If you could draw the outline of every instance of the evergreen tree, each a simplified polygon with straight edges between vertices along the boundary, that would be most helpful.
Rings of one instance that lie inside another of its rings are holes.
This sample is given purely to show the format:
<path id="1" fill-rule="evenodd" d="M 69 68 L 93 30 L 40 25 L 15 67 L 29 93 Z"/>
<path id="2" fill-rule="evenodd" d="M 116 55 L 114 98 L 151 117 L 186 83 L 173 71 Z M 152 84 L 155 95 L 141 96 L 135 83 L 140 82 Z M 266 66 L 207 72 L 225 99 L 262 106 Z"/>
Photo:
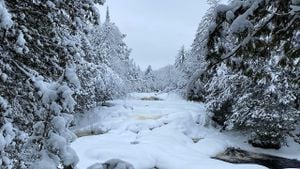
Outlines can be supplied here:
<path id="1" fill-rule="evenodd" d="M 144 74 L 143 81 L 143 85 L 145 89 L 145 92 L 151 92 L 156 90 L 155 81 L 155 76 L 152 69 L 151 65 L 149 65 L 145 71 Z"/>
<path id="2" fill-rule="evenodd" d="M 119 89 L 114 88 L 119 95 L 123 95 L 126 93 L 131 92 L 137 90 L 138 86 L 140 86 L 140 81 L 137 77 L 140 71 L 134 63 L 129 57 L 131 51 L 128 47 L 124 41 L 126 35 L 122 34 L 117 26 L 112 22 L 110 17 L 109 8 L 107 8 L 106 15 L 106 19 L 104 23 L 98 27 L 96 27 L 90 35 L 91 42 L 95 45 L 95 49 L 98 56 L 97 57 L 99 58 L 111 68 L 113 72 L 118 75 L 122 82 L 121 81 L 119 85 Z"/>
<path id="3" fill-rule="evenodd" d="M 1 160 L 0 164 L 1 168 L 50 168 L 56 169 L 59 165 L 68 168 L 75 167 L 78 160 L 75 153 L 69 146 L 69 142 L 73 139 L 73 135 L 68 129 L 76 103 L 73 97 L 73 89 L 80 87 L 76 73 L 76 70 L 70 68 L 70 65 L 79 63 L 85 56 L 90 55 L 81 40 L 85 38 L 85 33 L 88 29 L 88 25 L 96 24 L 99 20 L 95 12 L 95 1 L 31 1 L 6 1 L 0 0 L 0 36 L 2 40 L 0 42 L 0 68 L 1 80 L 0 85 L 2 109 L 1 107 L 0 126 L 1 131 L 0 137 L 1 153 Z M 96 2 L 103 3 L 101 0 Z"/>
<path id="4" fill-rule="evenodd" d="M 205 57 L 208 67 L 194 79 L 201 79 L 202 84 L 205 84 L 208 93 L 203 94 L 209 104 L 209 108 L 214 114 L 213 119 L 226 128 L 231 130 L 236 129 L 250 132 L 251 136 L 250 141 L 253 145 L 262 147 L 279 148 L 285 137 L 291 133 L 299 123 L 299 82 L 299 40 L 299 13 L 293 1 L 250 1 L 252 0 L 243 1 L 236 0 L 227 5 L 223 5 L 217 6 L 212 14 L 211 25 L 207 35 L 208 41 L 203 43 L 207 50 Z"/>
<path id="5" fill-rule="evenodd" d="M 175 61 L 175 67 L 180 70 L 183 70 L 184 68 L 184 64 L 186 60 L 186 53 L 185 48 L 186 47 L 182 46 L 178 53 L 178 54 Z"/>

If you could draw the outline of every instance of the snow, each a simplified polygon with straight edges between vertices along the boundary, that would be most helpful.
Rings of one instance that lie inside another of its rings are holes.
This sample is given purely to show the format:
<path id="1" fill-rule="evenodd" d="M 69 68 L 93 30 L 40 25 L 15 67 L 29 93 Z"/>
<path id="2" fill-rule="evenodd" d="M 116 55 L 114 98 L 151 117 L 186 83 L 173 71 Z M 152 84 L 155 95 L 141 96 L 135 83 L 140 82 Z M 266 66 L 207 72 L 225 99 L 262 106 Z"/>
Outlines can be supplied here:
<path id="1" fill-rule="evenodd" d="M 64 147 L 67 143 L 65 138 L 59 135 L 52 132 L 50 132 L 49 137 L 48 144 L 51 145 L 51 149 L 54 150 L 58 151 L 59 150 L 64 150 L 65 147 Z"/>
<path id="2" fill-rule="evenodd" d="M 57 7 L 56 6 L 53 2 L 49 1 L 46 2 L 46 3 L 48 7 L 53 8 Z"/>
<path id="3" fill-rule="evenodd" d="M 97 23 L 100 24 L 101 22 L 101 16 L 100 12 L 101 14 L 100 9 L 101 5 L 99 4 L 94 4 L 92 7 L 92 9 L 94 13 L 97 18 Z"/>
<path id="4" fill-rule="evenodd" d="M 12 162 L 8 157 L 10 155 L 5 153 L 6 148 L 9 148 L 12 143 L 13 145 L 13 140 L 16 136 L 13 126 L 11 123 L 4 123 L 0 128 L 0 166 L 6 166 L 7 169 L 12 169 Z M 3 110 L 5 110 L 6 109 L 8 105 L 6 100 L 0 96 L 0 105 Z"/>
<path id="5" fill-rule="evenodd" d="M 226 14 L 226 20 L 229 21 L 233 20 L 235 16 L 233 12 L 231 11 L 227 11 Z"/>
<path id="6" fill-rule="evenodd" d="M 292 9 L 290 13 L 293 14 L 300 12 L 300 0 L 292 0 L 292 2 L 291 9 Z"/>
<path id="7" fill-rule="evenodd" d="M 8 29 L 8 28 L 12 27 L 13 23 L 11 14 L 9 13 L 3 0 L 0 0 L 0 28 Z"/>
<path id="8" fill-rule="evenodd" d="M 29 168 L 32 169 L 42 169 L 40 168 L 47 169 L 55 169 L 57 168 L 54 161 L 48 156 L 47 152 L 43 151 L 42 154 L 42 156 L 40 160 L 32 164 L 33 165 Z"/>
<path id="9" fill-rule="evenodd" d="M 253 1 L 249 0 L 251 1 L 245 1 L 245 4 L 243 4 L 251 7 L 243 14 L 237 17 L 232 23 L 230 27 L 230 29 L 232 32 L 233 33 L 238 33 L 242 32 L 246 30 L 250 30 L 254 27 L 250 21 L 248 20 L 249 16 L 253 15 L 253 12 L 258 8 L 260 3 L 261 3 L 261 0 Z"/>
<path id="10" fill-rule="evenodd" d="M 46 82 L 42 76 L 38 76 L 36 77 L 32 76 L 31 80 L 35 83 L 33 84 L 38 88 L 40 96 L 42 97 L 41 100 L 44 106 L 48 108 L 49 107 L 53 112 L 58 113 L 62 110 L 66 110 L 72 112 L 76 103 L 72 96 L 74 92 L 67 86 L 65 85 L 61 85 L 57 82 Z M 57 102 L 57 100 L 61 95 L 61 101 Z"/>
<path id="11" fill-rule="evenodd" d="M 26 41 L 24 38 L 24 34 L 20 31 L 19 36 L 18 36 L 16 44 L 19 46 L 21 46 L 21 47 L 25 45 Z"/>
<path id="12" fill-rule="evenodd" d="M 103 169 L 103 168 L 102 164 L 98 163 L 95 164 L 87 168 L 88 169 Z"/>
<path id="13" fill-rule="evenodd" d="M 245 30 L 250 28 L 251 30 L 253 27 L 252 23 L 248 20 L 247 19 L 248 16 L 246 15 L 242 15 L 240 16 L 239 16 L 235 19 L 231 25 L 230 30 L 234 33 L 239 33 L 245 31 Z"/>
<path id="14" fill-rule="evenodd" d="M 8 108 L 8 104 L 7 100 L 0 96 L 0 108 L 4 110 Z"/>
<path id="15" fill-rule="evenodd" d="M 284 148 L 280 150 L 265 150 L 252 147 L 246 143 L 247 139 L 243 136 L 233 133 L 223 133 L 208 124 L 208 115 L 203 104 L 192 102 L 188 102 L 182 99 L 178 95 L 164 93 L 160 94 L 150 93 L 133 93 L 123 100 L 117 100 L 110 102 L 115 106 L 109 107 L 99 107 L 92 111 L 87 113 L 87 118 L 81 120 L 77 130 L 94 130 L 101 129 L 106 134 L 78 138 L 71 146 L 75 150 L 78 155 L 80 160 L 78 165 L 79 169 L 85 169 L 97 163 L 103 163 L 111 159 L 119 159 L 130 163 L 137 169 L 148 169 L 156 166 L 162 169 L 180 169 L 184 168 L 191 169 L 207 168 L 214 169 L 251 168 L 256 169 L 265 167 L 254 165 L 236 165 L 216 160 L 210 158 L 223 151 L 228 147 L 239 147 L 250 151 L 273 154 L 294 158 L 300 158 L 299 153 L 291 147 L 297 146 L 292 144 L 290 148 Z M 143 98 L 149 98 L 157 97 L 163 100 L 158 101 L 154 101 L 140 100 Z"/>
<path id="16" fill-rule="evenodd" d="M 66 69 L 65 73 L 65 77 L 66 77 L 68 81 L 76 87 L 76 89 L 80 89 L 81 88 L 81 84 L 76 72 L 76 66 L 74 65 L 69 65 Z"/>
<path id="17" fill-rule="evenodd" d="M 290 12 L 293 16 L 295 13 L 299 13 L 300 11 L 300 5 L 296 6 L 298 5 L 291 5 L 291 11 Z"/>
<path id="18" fill-rule="evenodd" d="M 24 39 L 24 35 L 22 31 L 20 31 L 16 42 L 15 51 L 19 54 L 23 54 L 24 52 L 27 53 L 29 49 L 25 46 L 26 42 L 25 37 Z"/>
<path id="19" fill-rule="evenodd" d="M 52 123 L 53 125 L 55 130 L 61 133 L 61 130 L 65 128 L 66 124 L 65 119 L 62 117 L 55 117 L 52 119 Z"/>
<path id="20" fill-rule="evenodd" d="M 11 123 L 7 123 L 3 125 L 0 129 L 0 150 L 2 151 L 5 147 L 11 143 L 12 143 L 13 140 L 15 136 L 15 133 L 13 132 L 13 128 Z"/>
<path id="21" fill-rule="evenodd" d="M 8 78 L 7 74 L 3 73 L 2 72 L 1 77 L 2 82 L 6 82 Z"/>

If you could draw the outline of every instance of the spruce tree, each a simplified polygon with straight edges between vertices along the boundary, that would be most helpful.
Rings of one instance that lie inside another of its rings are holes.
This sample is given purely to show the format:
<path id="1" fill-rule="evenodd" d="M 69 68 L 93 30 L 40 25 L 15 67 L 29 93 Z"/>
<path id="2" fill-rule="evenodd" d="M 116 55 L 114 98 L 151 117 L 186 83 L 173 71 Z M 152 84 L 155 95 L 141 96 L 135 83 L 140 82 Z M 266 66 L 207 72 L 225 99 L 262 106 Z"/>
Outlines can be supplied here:
<path id="1" fill-rule="evenodd" d="M 30 1 L 26 0 L 6 1 L 1 0 L 0 3 L 0 46 L 0 68 L 1 80 L 0 84 L 1 100 L 6 100 L 0 103 L 10 106 L 2 106 L 1 110 L 0 125 L 1 132 L 0 137 L 4 137 L 5 143 L 1 142 L 5 146 L 0 148 L 1 154 L 1 168 L 44 168 L 44 167 L 56 169 L 59 165 L 66 168 L 75 167 L 77 160 L 75 152 L 68 146 L 74 135 L 67 129 L 72 119 L 71 115 L 76 105 L 72 89 L 79 87 L 76 72 L 70 65 L 77 64 L 88 52 L 81 41 L 84 37 L 89 24 L 97 24 L 97 20 L 95 13 L 95 1 Z M 3 135 L 3 132 L 11 134 Z M 103 3 L 101 0 L 96 2 Z"/>
<path id="2" fill-rule="evenodd" d="M 207 92 L 205 95 L 206 100 L 209 104 L 209 110 L 214 113 L 213 119 L 226 128 L 224 129 L 233 130 L 246 131 L 251 133 L 250 141 L 253 145 L 268 148 L 279 148 L 284 141 L 287 135 L 290 135 L 299 123 L 299 68 L 299 19 L 299 12 L 294 2 L 281 0 L 271 1 L 254 1 L 248 0 L 244 1 L 234 0 L 228 5 L 220 5 L 215 8 L 213 13 L 209 30 L 207 34 L 208 40 L 204 43 L 207 48 L 205 58 L 207 65 L 205 71 L 201 72 L 201 76 L 197 76 L 205 86 Z"/>

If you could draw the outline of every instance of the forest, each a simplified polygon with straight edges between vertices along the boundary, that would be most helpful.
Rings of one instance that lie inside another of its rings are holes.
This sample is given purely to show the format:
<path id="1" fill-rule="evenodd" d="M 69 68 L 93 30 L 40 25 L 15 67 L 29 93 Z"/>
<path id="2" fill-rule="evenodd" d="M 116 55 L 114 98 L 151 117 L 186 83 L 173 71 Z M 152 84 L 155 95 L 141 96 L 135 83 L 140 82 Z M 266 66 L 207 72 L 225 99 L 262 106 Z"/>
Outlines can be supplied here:
<path id="1" fill-rule="evenodd" d="M 300 160 L 300 0 L 231 0 L 224 4 L 214 0 L 208 0 L 210 7 L 200 21 L 191 47 L 182 46 L 174 58 L 174 63 L 158 69 L 152 69 L 151 64 L 144 71 L 131 57 L 132 50 L 125 42 L 126 36 L 112 19 L 109 8 L 104 11 L 99 7 L 105 4 L 105 0 L 0 0 L 0 165 L 1 169 L 153 169 L 239 168 L 260 168 L 261 165 L 250 165 L 238 166 L 217 161 L 213 157 L 230 147 L 242 148 L 253 152 L 273 155 Z M 103 13 L 105 20 L 100 19 Z"/>

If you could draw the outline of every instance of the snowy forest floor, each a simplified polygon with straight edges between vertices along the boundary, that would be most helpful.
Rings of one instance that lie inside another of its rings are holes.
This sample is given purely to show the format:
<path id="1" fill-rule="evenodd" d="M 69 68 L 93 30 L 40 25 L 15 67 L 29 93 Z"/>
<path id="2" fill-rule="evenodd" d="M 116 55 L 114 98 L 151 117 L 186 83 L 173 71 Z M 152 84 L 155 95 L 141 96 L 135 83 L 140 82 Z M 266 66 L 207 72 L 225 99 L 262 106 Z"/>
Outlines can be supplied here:
<path id="1" fill-rule="evenodd" d="M 235 147 L 254 152 L 269 154 L 290 158 L 295 158 L 300 159 L 299 146 L 291 142 L 289 143 L 289 147 L 284 147 L 279 150 L 266 150 L 252 147 L 247 144 L 247 139 L 239 134 L 222 132 L 207 124 L 208 114 L 205 110 L 205 105 L 198 103 L 185 101 L 179 96 L 175 94 L 135 93 L 128 95 L 126 99 L 111 101 L 111 107 L 99 107 L 87 113 L 84 118 L 80 120 L 79 125 L 73 130 L 77 133 L 84 133 L 92 130 L 100 135 L 79 137 L 72 145 L 78 155 L 80 160 L 78 165 L 79 169 L 85 169 L 95 163 L 102 163 L 111 159 L 120 159 L 130 163 L 137 169 L 150 169 L 155 167 L 161 169 L 197 169 L 201 168 L 218 169 L 251 169 L 266 168 L 258 165 L 240 164 L 232 164 L 216 160 L 211 158 L 222 152 L 229 147 Z"/>

